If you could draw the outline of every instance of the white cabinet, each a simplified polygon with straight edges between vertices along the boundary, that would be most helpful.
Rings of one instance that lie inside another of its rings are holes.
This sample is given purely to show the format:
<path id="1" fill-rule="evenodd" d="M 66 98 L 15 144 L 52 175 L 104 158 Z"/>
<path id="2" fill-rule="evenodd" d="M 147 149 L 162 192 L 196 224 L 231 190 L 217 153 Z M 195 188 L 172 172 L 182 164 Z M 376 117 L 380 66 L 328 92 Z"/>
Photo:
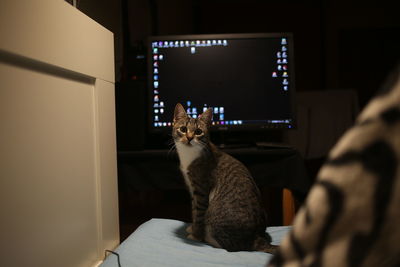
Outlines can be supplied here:
<path id="1" fill-rule="evenodd" d="M 103 258 L 105 249 L 114 249 L 119 242 L 114 93 L 114 73 L 113 34 L 64 1 L 46 0 L 33 1 L 29 0 L 1 0 L 0 5 L 0 266 L 15 266 L 94 266 Z"/>

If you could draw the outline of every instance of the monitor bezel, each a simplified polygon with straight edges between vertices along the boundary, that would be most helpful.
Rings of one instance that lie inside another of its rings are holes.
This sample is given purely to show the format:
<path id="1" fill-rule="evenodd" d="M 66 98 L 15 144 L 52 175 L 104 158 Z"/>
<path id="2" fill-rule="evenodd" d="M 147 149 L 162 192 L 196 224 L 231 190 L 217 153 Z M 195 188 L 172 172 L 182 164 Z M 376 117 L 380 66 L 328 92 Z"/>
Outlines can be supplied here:
<path id="1" fill-rule="evenodd" d="M 159 133 L 171 133 L 172 126 L 155 127 L 152 120 L 153 116 L 152 112 L 153 108 L 152 101 L 152 86 L 153 82 L 152 77 L 152 42 L 157 41 L 199 40 L 206 39 L 252 39 L 275 38 L 287 38 L 288 43 L 290 48 L 288 52 L 290 60 L 289 69 L 290 95 L 292 114 L 292 121 L 289 128 L 287 123 L 268 123 L 233 125 L 211 125 L 211 132 L 226 131 L 239 132 L 244 131 L 288 130 L 297 129 L 297 118 L 295 101 L 296 99 L 296 94 L 295 73 L 294 69 L 295 61 L 294 54 L 293 34 L 290 32 L 276 32 L 274 33 L 244 33 L 222 34 L 207 34 L 185 35 L 171 35 L 149 36 L 147 40 L 147 102 L 147 128 L 150 134 Z"/>

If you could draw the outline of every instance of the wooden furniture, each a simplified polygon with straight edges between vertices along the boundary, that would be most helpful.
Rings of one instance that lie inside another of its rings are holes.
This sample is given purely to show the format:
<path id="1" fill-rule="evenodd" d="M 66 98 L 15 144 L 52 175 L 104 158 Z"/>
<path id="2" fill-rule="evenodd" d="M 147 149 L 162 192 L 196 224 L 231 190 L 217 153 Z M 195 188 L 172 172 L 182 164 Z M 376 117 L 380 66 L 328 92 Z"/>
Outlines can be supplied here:
<path id="1" fill-rule="evenodd" d="M 83 266 L 95 266 L 104 258 L 104 249 L 114 249 L 119 243 L 115 125 L 113 34 L 64 1 L 43 0 L 39 1 L 22 0 L 18 1 L 4 0 L 0 2 L 0 208 L 1 212 L 0 227 L 1 266 L 56 266 L 60 267 Z"/>
<path id="2" fill-rule="evenodd" d="M 283 221 L 282 225 L 286 226 L 288 225 L 292 225 L 295 216 L 296 210 L 295 199 L 294 201 L 293 195 L 291 191 L 285 188 L 284 187 L 282 194 L 282 210 L 283 216 L 282 221 Z"/>

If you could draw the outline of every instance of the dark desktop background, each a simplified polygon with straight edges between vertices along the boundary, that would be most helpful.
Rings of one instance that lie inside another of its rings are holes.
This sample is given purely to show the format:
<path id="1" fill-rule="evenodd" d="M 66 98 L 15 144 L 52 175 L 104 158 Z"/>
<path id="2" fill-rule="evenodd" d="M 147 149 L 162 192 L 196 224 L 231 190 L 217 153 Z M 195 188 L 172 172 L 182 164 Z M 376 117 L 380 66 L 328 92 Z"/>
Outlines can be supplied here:
<path id="1" fill-rule="evenodd" d="M 189 48 L 161 48 L 158 52 L 163 54 L 165 59 L 159 62 L 159 74 L 160 78 L 159 93 L 161 100 L 165 101 L 165 113 L 159 115 L 161 121 L 172 122 L 175 104 L 179 102 L 186 106 L 187 101 L 191 101 L 191 106 L 196 107 L 200 114 L 205 103 L 209 107 L 224 107 L 224 120 L 256 120 L 277 119 L 286 119 L 291 118 L 291 107 L 285 99 L 290 97 L 290 92 L 283 91 L 282 78 L 272 78 L 272 72 L 277 70 L 276 53 L 280 49 L 281 38 L 276 38 L 258 40 L 229 40 L 227 46 L 197 47 L 195 53 L 191 53 Z M 213 119 L 219 122 L 218 113 L 214 113 Z"/>
<path id="2" fill-rule="evenodd" d="M 378 90 L 385 78 L 398 62 L 400 57 L 400 22 L 398 13 L 399 1 L 386 1 L 308 0 L 157 0 L 80 0 L 77 5 L 80 10 L 114 33 L 115 43 L 116 99 L 118 158 L 123 151 L 135 151 L 145 149 L 147 144 L 154 142 L 157 138 L 147 133 L 147 94 L 146 39 L 151 35 L 214 34 L 225 33 L 251 33 L 292 32 L 294 41 L 296 86 L 296 92 L 323 91 L 331 89 L 346 90 L 355 90 L 361 109 Z M 181 192 L 168 193 L 157 190 L 143 191 L 125 187 L 119 175 L 120 219 L 121 241 L 141 223 L 152 217 L 165 217 L 186 220 L 190 209 L 189 198 Z M 314 160 L 306 158 L 305 163 L 312 178 L 325 158 Z M 254 133 L 246 133 L 249 137 Z"/>

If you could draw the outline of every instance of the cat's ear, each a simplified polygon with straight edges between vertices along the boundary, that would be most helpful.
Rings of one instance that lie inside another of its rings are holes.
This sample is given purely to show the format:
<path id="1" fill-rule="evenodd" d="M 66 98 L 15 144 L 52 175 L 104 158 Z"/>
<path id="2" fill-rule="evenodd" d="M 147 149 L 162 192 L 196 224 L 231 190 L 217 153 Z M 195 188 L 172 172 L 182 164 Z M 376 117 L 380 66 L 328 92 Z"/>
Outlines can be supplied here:
<path id="1" fill-rule="evenodd" d="M 206 111 L 199 115 L 199 119 L 200 119 L 207 123 L 207 125 L 211 125 L 213 114 L 213 110 L 212 108 L 208 108 Z"/>
<path id="2" fill-rule="evenodd" d="M 174 110 L 174 117 L 173 119 L 175 123 L 176 121 L 187 117 L 186 111 L 185 110 L 183 106 L 179 103 L 177 103 Z"/>

